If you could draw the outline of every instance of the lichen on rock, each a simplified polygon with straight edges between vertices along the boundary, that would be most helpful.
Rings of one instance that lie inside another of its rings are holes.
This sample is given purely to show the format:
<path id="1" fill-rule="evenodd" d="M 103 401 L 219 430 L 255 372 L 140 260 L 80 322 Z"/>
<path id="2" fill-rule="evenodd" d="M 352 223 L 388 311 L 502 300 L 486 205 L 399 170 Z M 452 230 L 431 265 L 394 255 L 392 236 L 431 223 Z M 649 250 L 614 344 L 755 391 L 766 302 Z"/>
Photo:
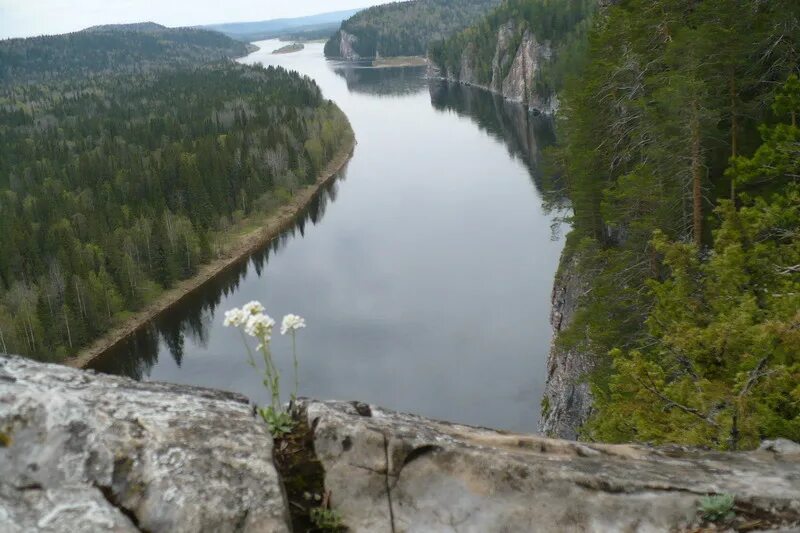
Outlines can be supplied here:
<path id="1" fill-rule="evenodd" d="M 274 532 L 288 531 L 288 515 L 282 487 L 272 461 L 272 440 L 264 424 L 256 420 L 246 397 L 220 391 L 159 383 L 141 383 L 123 378 L 97 375 L 60 366 L 43 364 L 19 358 L 0 358 L 0 428 L 8 437 L 9 445 L 0 448 L 0 531 L 125 531 L 139 529 L 155 532 L 224 531 Z"/>
<path id="2" fill-rule="evenodd" d="M 589 444 L 514 434 L 441 422 L 355 403 L 306 401 L 302 405 L 314 434 L 314 448 L 325 470 L 325 485 L 346 525 L 356 532 L 446 531 L 475 532 L 535 531 L 540 532 L 583 531 L 681 531 L 704 526 L 698 511 L 699 500 L 710 493 L 734 495 L 736 515 L 732 528 L 745 523 L 767 530 L 800 526 L 800 466 L 795 457 L 776 452 L 716 453 L 680 447 L 652 448 L 642 446 Z"/>

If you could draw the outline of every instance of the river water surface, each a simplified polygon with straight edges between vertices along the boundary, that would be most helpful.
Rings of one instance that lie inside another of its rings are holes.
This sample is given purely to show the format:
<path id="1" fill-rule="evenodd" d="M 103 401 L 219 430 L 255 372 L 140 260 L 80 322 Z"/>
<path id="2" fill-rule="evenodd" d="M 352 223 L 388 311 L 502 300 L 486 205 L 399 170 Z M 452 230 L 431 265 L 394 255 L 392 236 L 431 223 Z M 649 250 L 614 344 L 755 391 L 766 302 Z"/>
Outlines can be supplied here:
<path id="1" fill-rule="evenodd" d="M 446 420 L 520 431 L 536 430 L 551 335 L 549 324 L 550 292 L 562 245 L 551 230 L 553 216 L 542 208 L 552 189 L 539 175 L 537 162 L 541 148 L 552 140 L 548 122 L 485 92 L 426 79 L 422 68 L 381 69 L 361 68 L 325 61 L 321 44 L 309 44 L 301 53 L 271 55 L 282 43 L 268 40 L 242 62 L 281 65 L 312 77 L 349 117 L 358 141 L 354 156 L 337 181 L 323 191 L 294 230 L 205 287 L 93 363 L 94 369 L 149 380 L 159 380 L 220 388 L 241 392 L 259 403 L 268 400 L 259 377 L 247 363 L 239 332 L 222 327 L 223 311 L 259 299 L 276 319 L 289 311 L 304 316 L 309 326 L 299 334 L 300 394 L 325 399 L 354 399 Z M 286 339 L 276 338 L 273 347 L 287 387 L 291 381 L 291 349 Z"/>

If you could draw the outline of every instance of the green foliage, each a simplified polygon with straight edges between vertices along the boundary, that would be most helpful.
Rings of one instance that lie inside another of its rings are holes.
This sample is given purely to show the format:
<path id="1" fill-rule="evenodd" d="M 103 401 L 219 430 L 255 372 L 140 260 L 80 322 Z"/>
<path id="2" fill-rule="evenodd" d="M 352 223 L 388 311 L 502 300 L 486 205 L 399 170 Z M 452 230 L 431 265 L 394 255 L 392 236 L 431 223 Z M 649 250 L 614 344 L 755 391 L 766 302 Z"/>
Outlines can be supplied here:
<path id="1" fill-rule="evenodd" d="M 492 8 L 499 4 L 501 0 L 413 0 L 415 1 L 394 2 L 365 9 L 342 23 L 341 28 L 325 45 L 325 56 L 330 57 L 340 57 L 340 45 L 343 32 L 356 37 L 352 47 L 358 55 L 365 58 L 422 55 L 426 53 L 429 43 L 443 39 L 476 22 Z"/>
<path id="2" fill-rule="evenodd" d="M 657 229 L 651 246 L 662 258 L 667 275 L 646 280 L 654 304 L 647 314 L 645 336 L 634 349 L 612 349 L 613 372 L 604 391 L 597 387 L 598 410 L 588 429 L 593 438 L 618 441 L 683 442 L 731 449 L 756 447 L 762 439 L 781 437 L 800 440 L 800 288 L 800 129 L 793 125 L 779 124 L 761 129 L 764 141 L 751 158 L 737 156 L 726 173 L 731 180 L 748 188 L 739 195 L 739 207 L 729 200 L 721 200 L 716 210 L 720 222 L 713 234 L 713 245 L 702 254 L 695 245 L 669 239 Z M 800 87 L 790 81 L 779 94 L 800 97 Z"/>
<path id="3" fill-rule="evenodd" d="M 465 54 L 475 79 L 484 85 L 501 84 L 508 74 L 524 34 L 528 32 L 540 43 L 548 42 L 553 50 L 554 59 L 542 66 L 535 80 L 529 80 L 538 93 L 545 96 L 555 94 L 563 85 L 565 76 L 576 71 L 584 54 L 587 31 L 597 4 L 596 0 L 506 0 L 474 25 L 447 39 L 433 43 L 430 48 L 430 58 L 446 76 L 455 79 L 462 79 Z M 497 57 L 499 71 L 494 71 L 499 32 L 504 27 L 512 32 L 512 39 L 506 46 L 507 52 L 501 57 Z"/>
<path id="4" fill-rule="evenodd" d="M 124 312 L 142 308 L 164 289 L 195 274 L 201 265 L 214 257 L 231 220 L 255 213 L 267 198 L 288 200 L 289 192 L 313 181 L 349 135 L 347 119 L 333 104 L 322 99 L 319 89 L 311 80 L 279 68 L 250 67 L 227 62 L 196 66 L 195 48 L 187 44 L 171 48 L 172 33 L 153 30 L 168 51 L 152 51 L 152 56 L 124 48 L 128 60 L 155 61 L 160 67 L 133 73 L 124 60 L 114 72 L 95 69 L 91 53 L 55 72 L 46 64 L 60 53 L 84 41 L 113 57 L 116 44 L 152 38 L 152 32 L 100 28 L 66 36 L 0 42 L 0 54 L 18 51 L 20 56 L 9 64 L 15 82 L 0 87 L 0 351 L 56 360 L 78 351 L 115 324 Z M 64 74 L 62 80 L 31 83 L 35 79 Z M 95 73 L 87 77 L 69 75 L 84 71 Z M 182 54 L 173 65 L 174 54 Z"/>
<path id="5" fill-rule="evenodd" d="M 627 0 L 601 9 L 594 18 L 580 72 L 568 78 L 560 98 L 559 145 L 549 156 L 565 182 L 571 203 L 573 232 L 567 242 L 567 256 L 574 257 L 581 277 L 587 281 L 572 323 L 557 339 L 558 345 L 593 355 L 597 369 L 591 380 L 598 410 L 585 431 L 585 437 L 617 441 L 689 442 L 722 448 L 751 447 L 769 435 L 798 438 L 796 330 L 797 312 L 797 184 L 796 74 L 800 65 L 800 4 L 786 0 L 762 3 L 749 1 Z"/>
<path id="6" fill-rule="evenodd" d="M 292 432 L 295 426 L 295 423 L 292 417 L 288 412 L 269 406 L 265 408 L 259 408 L 258 412 L 267 425 L 271 434 L 276 438 L 281 437 Z"/>
<path id="7" fill-rule="evenodd" d="M 547 397 L 543 397 L 541 401 L 540 406 L 541 417 L 543 418 L 547 418 L 550 412 L 551 406 L 548 398 Z"/>
<path id="8" fill-rule="evenodd" d="M 718 495 L 709 495 L 701 498 L 698 511 L 700 512 L 702 518 L 710 522 L 724 522 L 733 519 L 735 515 L 733 509 L 735 502 L 734 496 L 729 494 L 722 494 Z"/>
<path id="9" fill-rule="evenodd" d="M 791 74 L 783 88 L 776 94 L 773 106 L 774 112 L 779 116 L 789 114 L 791 117 L 791 126 L 797 126 L 797 114 L 800 109 L 800 78 L 795 74 Z"/>
<path id="10" fill-rule="evenodd" d="M 310 517 L 314 525 L 319 529 L 323 531 L 339 531 L 343 529 L 343 523 L 340 514 L 334 510 L 321 507 L 316 507 L 310 510 Z"/>

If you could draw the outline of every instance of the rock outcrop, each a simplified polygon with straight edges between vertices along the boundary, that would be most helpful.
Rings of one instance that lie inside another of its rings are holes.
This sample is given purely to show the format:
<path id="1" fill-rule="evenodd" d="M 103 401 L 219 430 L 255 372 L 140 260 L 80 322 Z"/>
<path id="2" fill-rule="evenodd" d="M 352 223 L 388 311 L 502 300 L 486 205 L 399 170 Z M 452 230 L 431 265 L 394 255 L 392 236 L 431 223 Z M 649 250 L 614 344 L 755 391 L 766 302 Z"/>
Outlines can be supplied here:
<path id="1" fill-rule="evenodd" d="M 562 256 L 559 271 L 555 279 L 551 300 L 551 312 L 550 321 L 553 328 L 553 340 L 548 357 L 546 380 L 542 403 L 542 414 L 538 430 L 548 437 L 577 440 L 581 426 L 588 420 L 592 412 L 593 400 L 588 377 L 595 368 L 596 357 L 592 354 L 578 349 L 564 349 L 555 343 L 557 336 L 571 324 L 578 308 L 580 297 L 588 289 L 586 280 L 581 277 L 578 267 L 578 258 L 565 251 Z"/>
<path id="2" fill-rule="evenodd" d="M 475 428 L 402 414 L 357 402 L 301 401 L 297 413 L 307 424 L 298 424 L 294 444 L 303 443 L 296 451 L 286 446 L 289 439 L 281 441 L 280 453 L 296 453 L 315 468 L 314 490 L 348 529 L 357 533 L 405 532 L 696 531 L 709 525 L 698 511 L 700 500 L 707 495 L 732 496 L 735 502 L 721 527 L 734 529 L 796 531 L 800 524 L 800 445 L 787 441 L 766 442 L 758 452 L 718 453 L 679 447 L 650 448 L 641 446 L 589 444 Z M 273 441 L 245 398 L 230 393 L 176 385 L 143 383 L 15 358 L 0 358 L 0 531 L 12 533 L 37 531 L 68 532 L 289 532 L 286 496 L 273 462 Z M 307 497 L 289 482 L 293 507 Z"/>
<path id="3" fill-rule="evenodd" d="M 356 36 L 348 33 L 344 30 L 340 30 L 339 35 L 339 51 L 341 59 L 350 60 L 356 60 L 360 59 L 360 55 L 355 50 L 354 46 L 357 40 Z"/>
<path id="4" fill-rule="evenodd" d="M 770 530 L 800 526 L 800 454 L 789 446 L 749 453 L 714 453 L 678 447 L 658 448 L 624 445 L 596 445 L 511 434 L 429 420 L 358 403 L 307 401 L 304 406 L 310 427 L 314 428 L 314 448 L 325 470 L 325 484 L 344 523 L 355 532 L 412 532 L 435 531 L 483 532 L 539 531 L 680 531 L 702 526 L 697 507 L 701 498 L 712 493 L 734 495 L 736 517 L 729 522 L 729 527 Z"/>
<path id="5" fill-rule="evenodd" d="M 358 37 L 340 28 L 325 44 L 324 52 L 326 57 L 350 61 L 357 61 L 361 59 L 361 55 L 356 50 L 356 46 L 358 42 Z"/>
<path id="6" fill-rule="evenodd" d="M 448 72 L 446 68 L 433 65 L 429 70 L 429 77 L 441 77 L 494 92 L 511 101 L 523 104 L 532 109 L 545 114 L 554 114 L 558 107 L 558 99 L 553 95 L 540 94 L 536 88 L 537 76 L 543 65 L 552 60 L 552 50 L 549 43 L 540 41 L 526 28 L 521 27 L 512 19 L 498 29 L 497 42 L 492 64 L 491 80 L 481 80 L 474 65 L 475 61 L 475 51 L 472 43 L 462 51 L 458 72 Z"/>
<path id="7" fill-rule="evenodd" d="M 272 440 L 264 424 L 256 420 L 247 399 L 231 393 L 174 385 L 137 382 L 123 378 L 96 375 L 60 366 L 39 364 L 25 359 L 0 357 L 0 531 L 11 533 L 37 531 L 63 531 L 240 532 L 288 532 L 288 515 L 282 486 L 272 460 Z"/>

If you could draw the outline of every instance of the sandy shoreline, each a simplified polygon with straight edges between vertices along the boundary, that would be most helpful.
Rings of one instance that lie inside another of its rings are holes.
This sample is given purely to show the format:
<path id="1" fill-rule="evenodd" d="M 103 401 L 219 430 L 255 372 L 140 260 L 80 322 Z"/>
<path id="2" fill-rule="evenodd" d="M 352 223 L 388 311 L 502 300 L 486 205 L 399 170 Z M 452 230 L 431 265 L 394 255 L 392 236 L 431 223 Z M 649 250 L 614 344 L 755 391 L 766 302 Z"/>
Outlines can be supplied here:
<path id="1" fill-rule="evenodd" d="M 399 57 L 392 57 L 376 59 L 372 60 L 372 68 L 388 68 L 411 67 L 419 67 L 428 65 L 428 61 L 426 57 L 422 56 L 403 56 Z"/>
<path id="2" fill-rule="evenodd" d="M 254 252 L 263 247 L 295 223 L 297 215 L 307 207 L 321 188 L 335 178 L 352 156 L 356 143 L 354 136 L 352 141 L 341 148 L 339 152 L 328 164 L 316 182 L 295 193 L 290 202 L 279 208 L 265 220 L 261 227 L 238 237 L 238 242 L 221 256 L 203 265 L 195 276 L 181 281 L 162 293 L 152 302 L 120 324 L 114 327 L 76 355 L 63 361 L 65 365 L 77 368 L 83 368 L 106 351 L 125 339 L 152 320 L 212 279 Z"/>

